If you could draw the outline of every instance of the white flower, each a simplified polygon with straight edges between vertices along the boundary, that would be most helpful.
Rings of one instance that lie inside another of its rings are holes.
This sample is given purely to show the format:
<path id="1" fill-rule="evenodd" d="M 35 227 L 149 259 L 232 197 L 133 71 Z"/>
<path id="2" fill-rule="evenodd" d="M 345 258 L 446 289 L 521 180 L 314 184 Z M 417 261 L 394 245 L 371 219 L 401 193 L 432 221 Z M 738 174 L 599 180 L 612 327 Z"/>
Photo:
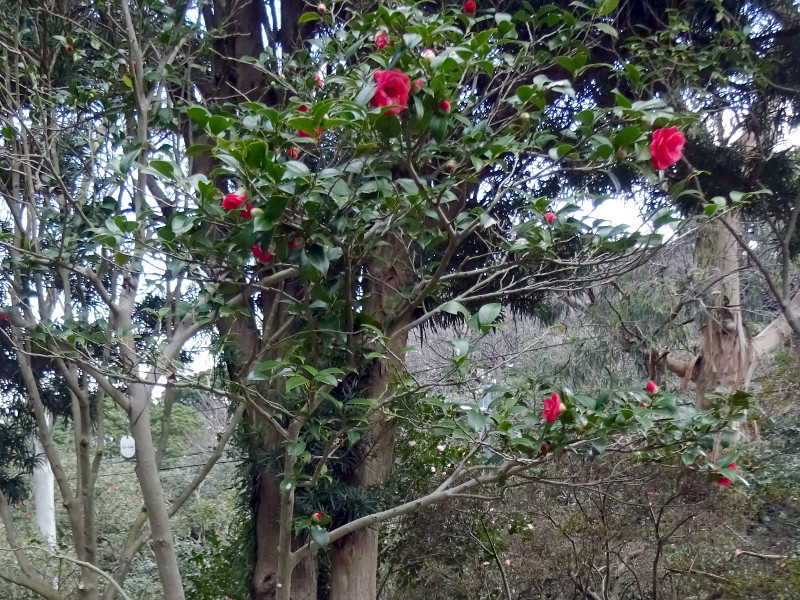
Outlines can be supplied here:
<path id="1" fill-rule="evenodd" d="M 435 466 L 431 466 L 430 469 L 431 473 L 435 473 L 436 472 L 436 468 Z"/>
<path id="2" fill-rule="evenodd" d="M 447 447 L 443 444 L 439 444 L 438 446 L 437 444 L 437 449 L 439 452 L 443 452 L 446 448 Z"/>

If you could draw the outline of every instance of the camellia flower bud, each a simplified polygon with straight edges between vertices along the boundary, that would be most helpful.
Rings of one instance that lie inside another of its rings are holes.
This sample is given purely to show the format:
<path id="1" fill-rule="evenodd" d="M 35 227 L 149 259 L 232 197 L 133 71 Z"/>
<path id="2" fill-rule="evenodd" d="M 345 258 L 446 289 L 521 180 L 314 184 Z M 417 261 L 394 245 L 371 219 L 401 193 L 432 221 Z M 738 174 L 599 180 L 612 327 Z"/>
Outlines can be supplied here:
<path id="1" fill-rule="evenodd" d="M 552 224 L 555 218 L 555 214 L 549 211 L 545 213 L 544 217 L 548 224 Z"/>
<path id="2" fill-rule="evenodd" d="M 71 44 L 67 44 L 66 47 L 66 51 L 68 52 L 72 52 L 73 48 Z"/>
<path id="3" fill-rule="evenodd" d="M 472 0 L 467 0 L 464 5 L 463 9 L 466 14 L 471 15 L 475 13 L 477 6 L 476 8 L 476 3 Z"/>
<path id="4" fill-rule="evenodd" d="M 264 213 L 263 209 L 257 207 L 250 209 L 250 216 L 254 218 L 260 216 Z"/>
<path id="5" fill-rule="evenodd" d="M 320 512 L 316 512 L 312 514 L 311 518 L 313 522 L 319 523 L 323 518 L 323 514 Z"/>
<path id="6" fill-rule="evenodd" d="M 434 51 L 430 48 L 425 50 L 423 54 L 423 58 L 429 62 L 431 62 L 435 59 L 436 55 Z"/>
<path id="7" fill-rule="evenodd" d="M 375 39 L 376 48 L 381 49 L 388 45 L 390 41 L 389 35 L 387 31 L 381 31 L 376 34 Z"/>
<path id="8" fill-rule="evenodd" d="M 456 161 L 452 159 L 445 164 L 445 170 L 449 173 L 453 171 L 457 165 Z"/>
<path id="9" fill-rule="evenodd" d="M 450 112 L 451 108 L 450 102 L 446 100 L 442 100 L 439 105 L 439 108 L 442 113 L 447 114 Z"/>
<path id="10" fill-rule="evenodd" d="M 658 387 L 652 380 L 647 382 L 646 387 L 646 391 L 651 394 L 654 394 L 658 392 Z"/>
<path id="11" fill-rule="evenodd" d="M 318 12 L 323 13 L 327 12 L 326 11 L 326 5 L 323 3 L 319 3 L 317 8 Z"/>
<path id="12" fill-rule="evenodd" d="M 411 91 L 414 95 L 415 94 L 420 92 L 424 86 L 424 80 L 422 79 L 418 79 L 414 81 L 413 81 L 411 85 Z"/>
<path id="13" fill-rule="evenodd" d="M 520 115 L 520 119 L 525 123 L 527 123 L 530 121 L 531 117 L 530 113 L 526 112 L 522 112 Z"/>
<path id="14" fill-rule="evenodd" d="M 296 160 L 299 156 L 300 150 L 297 148 L 290 148 L 286 150 L 286 154 L 291 158 Z"/>

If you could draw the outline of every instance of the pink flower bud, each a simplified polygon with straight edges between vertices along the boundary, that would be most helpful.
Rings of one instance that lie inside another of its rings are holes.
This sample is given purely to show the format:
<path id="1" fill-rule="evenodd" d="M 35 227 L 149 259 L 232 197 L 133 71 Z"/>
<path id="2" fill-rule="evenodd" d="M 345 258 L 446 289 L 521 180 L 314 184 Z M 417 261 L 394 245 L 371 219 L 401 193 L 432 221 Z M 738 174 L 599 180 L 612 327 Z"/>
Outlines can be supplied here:
<path id="1" fill-rule="evenodd" d="M 656 384 L 652 381 L 648 381 L 645 388 L 648 393 L 653 394 L 657 393 L 658 392 L 658 388 Z"/>
<path id="2" fill-rule="evenodd" d="M 420 92 L 424 86 L 424 80 L 422 79 L 418 79 L 414 81 L 413 81 L 411 85 L 411 91 L 414 95 L 415 94 Z"/>
<path id="3" fill-rule="evenodd" d="M 555 214 L 549 211 L 545 213 L 544 217 L 548 224 L 552 224 L 555 218 Z"/>
<path id="4" fill-rule="evenodd" d="M 435 59 L 436 55 L 434 51 L 430 48 L 425 50 L 423 54 L 423 58 L 429 62 L 431 62 Z"/>
<path id="5" fill-rule="evenodd" d="M 442 113 L 447 114 L 450 112 L 451 108 L 450 102 L 446 100 L 442 100 L 439 105 L 439 108 Z"/>
<path id="6" fill-rule="evenodd" d="M 464 5 L 463 9 L 466 14 L 471 15 L 475 13 L 477 6 L 476 8 L 476 3 L 472 0 L 467 0 Z"/>
<path id="7" fill-rule="evenodd" d="M 323 13 L 327 12 L 326 11 L 326 5 L 323 3 L 319 3 L 317 7 L 318 12 Z"/>
<path id="8" fill-rule="evenodd" d="M 390 40 L 389 35 L 387 31 L 381 31 L 376 34 L 375 39 L 376 48 L 381 49 L 390 44 Z"/>

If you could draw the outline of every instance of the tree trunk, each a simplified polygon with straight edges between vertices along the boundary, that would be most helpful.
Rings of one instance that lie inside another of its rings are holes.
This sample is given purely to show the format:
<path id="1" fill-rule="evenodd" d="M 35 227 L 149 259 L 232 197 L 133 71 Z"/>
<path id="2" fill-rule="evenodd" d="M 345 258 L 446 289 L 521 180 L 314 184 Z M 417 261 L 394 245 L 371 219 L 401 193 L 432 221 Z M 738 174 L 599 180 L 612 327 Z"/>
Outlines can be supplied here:
<path id="1" fill-rule="evenodd" d="M 256 553 L 253 580 L 253 600 L 274 600 L 276 596 L 276 572 L 277 574 L 280 507 L 279 479 L 273 470 L 263 470 L 260 475 L 260 479 L 254 492 L 254 504 L 253 508 L 256 530 Z M 292 573 L 291 588 L 291 600 L 317 600 L 317 580 L 318 556 L 314 554 L 297 565 Z M 293 542 L 293 550 L 301 546 L 307 541 L 297 535 Z"/>
<path id="2" fill-rule="evenodd" d="M 698 359 L 696 382 L 697 386 L 697 404 L 699 408 L 707 408 L 706 393 L 720 387 L 732 390 L 743 390 L 748 387 L 755 357 L 752 342 L 743 327 L 740 295 L 739 258 L 741 251 L 735 238 L 722 223 L 712 222 L 698 241 L 698 264 L 709 280 L 720 278 L 710 289 L 705 300 L 708 311 L 701 326 L 701 353 Z M 737 232 L 740 228 L 739 216 L 733 212 L 721 217 Z"/>
<path id="3" fill-rule="evenodd" d="M 155 447 L 153 443 L 149 411 L 149 399 L 143 384 L 136 383 L 130 386 L 130 417 L 131 433 L 136 445 L 136 463 L 135 472 L 141 488 L 152 536 L 152 545 L 165 600 L 184 600 L 185 597 L 169 520 L 169 515 L 157 467 Z"/>
<path id="4" fill-rule="evenodd" d="M 399 320 L 393 317 L 400 313 L 404 303 L 398 293 L 407 289 L 413 282 L 413 270 L 402 264 L 402 260 L 409 255 L 406 246 L 408 241 L 400 236 L 391 236 L 387 243 L 376 249 L 375 258 L 368 269 L 368 298 L 365 312 L 378 322 L 387 324 L 389 339 L 386 358 L 374 361 L 364 396 L 380 403 L 389 389 L 392 378 L 402 369 L 401 349 L 407 345 L 407 334 L 392 334 L 411 321 L 411 311 L 406 311 L 406 316 Z M 332 576 L 330 600 L 375 600 L 377 592 L 377 575 L 379 527 L 375 526 L 351 534 L 332 544 L 331 569 Z M 394 425 L 387 421 L 383 409 L 376 406 L 369 416 L 370 428 L 362 442 L 366 449 L 366 457 L 358 467 L 352 479 L 353 484 L 364 487 L 382 486 L 390 473 L 393 459 Z"/>
<path id="5" fill-rule="evenodd" d="M 53 548 L 56 544 L 56 526 L 55 513 L 54 474 L 37 435 L 34 440 L 35 453 L 39 460 L 33 471 L 33 485 L 35 501 L 35 516 L 37 526 L 47 544 Z M 48 414 L 47 421 L 51 423 L 51 418 Z"/>

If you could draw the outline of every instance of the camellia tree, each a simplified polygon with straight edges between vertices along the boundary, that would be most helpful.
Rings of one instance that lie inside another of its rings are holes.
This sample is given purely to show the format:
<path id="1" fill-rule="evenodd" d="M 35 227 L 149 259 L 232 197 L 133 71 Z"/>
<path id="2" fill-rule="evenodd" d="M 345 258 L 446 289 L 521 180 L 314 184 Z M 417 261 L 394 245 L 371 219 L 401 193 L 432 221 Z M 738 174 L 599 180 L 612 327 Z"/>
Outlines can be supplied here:
<path id="1" fill-rule="evenodd" d="M 187 3 L 151 1 L 79 8 L 99 16 L 104 28 L 70 33 L 74 15 L 59 22 L 29 6 L 4 38 L 20 69 L 6 60 L 3 150 L 11 159 L 2 181 L 7 210 L 2 240 L 8 337 L 67 512 L 80 575 L 74 591 L 78 598 L 116 598 L 137 554 L 151 537 L 164 598 L 182 600 L 185 594 L 169 520 L 207 474 L 246 412 L 245 444 L 251 465 L 254 542 L 252 596 L 260 600 L 316 597 L 319 550 L 329 546 L 332 599 L 374 599 L 379 525 L 389 519 L 523 474 L 535 479 L 537 466 L 563 453 L 637 452 L 653 460 L 678 451 L 694 458 L 710 449 L 710 436 L 741 415 L 747 398 L 718 396 L 700 411 L 656 390 L 612 390 L 593 398 L 550 384 L 495 387 L 489 415 L 471 400 L 475 343 L 514 313 L 531 312 L 544 296 L 611 280 L 645 261 L 662 240 L 585 218 L 575 201 L 621 192 L 618 174 L 653 183 L 680 158 L 691 114 L 674 110 L 659 98 L 629 98 L 618 92 L 612 105 L 583 105 L 567 75 L 602 72 L 623 82 L 639 73 L 625 65 L 588 62 L 590 48 L 618 35 L 610 23 L 617 1 L 605 0 L 594 5 L 515 7 L 513 13 L 475 4 L 321 5 L 301 15 L 294 3 L 272 12 L 271 23 L 293 19 L 309 33 L 310 50 L 297 45 L 284 29 L 267 37 L 276 45 L 258 53 L 259 36 L 225 29 L 244 17 L 221 2 L 199 4 L 200 22 Z M 167 504 L 158 474 L 165 436 L 154 446 L 148 410 L 162 387 L 166 398 L 183 386 L 228 397 L 233 415 L 211 459 L 185 492 Z M 137 474 L 145 505 L 114 565 L 98 565 L 92 491 L 103 456 L 106 399 L 124 411 L 137 444 Z M 418 414 L 420 423 L 451 444 L 455 463 L 427 494 L 398 505 L 382 502 L 378 493 L 392 465 L 397 416 Z M 453 359 L 436 384 L 419 384 L 403 367 L 410 332 L 426 325 L 464 320 L 476 336 L 452 341 Z M 44 355 L 69 391 L 79 482 L 74 489 L 51 439 L 32 356 Z M 201 332 L 211 332 L 228 377 L 214 384 L 186 369 L 184 351 Z M 8 539 L 25 559 L 23 574 L 0 571 L 0 576 L 53 600 L 67 595 L 36 573 L 19 541 Z M 217 75 L 235 57 L 235 80 L 193 78 L 206 56 Z M 701 467 L 736 481 L 733 454 Z M 359 500 L 342 509 L 328 492 L 334 486 Z M 445 403 L 444 388 L 468 399 Z M 41 21 L 60 30 L 53 38 Z"/>

